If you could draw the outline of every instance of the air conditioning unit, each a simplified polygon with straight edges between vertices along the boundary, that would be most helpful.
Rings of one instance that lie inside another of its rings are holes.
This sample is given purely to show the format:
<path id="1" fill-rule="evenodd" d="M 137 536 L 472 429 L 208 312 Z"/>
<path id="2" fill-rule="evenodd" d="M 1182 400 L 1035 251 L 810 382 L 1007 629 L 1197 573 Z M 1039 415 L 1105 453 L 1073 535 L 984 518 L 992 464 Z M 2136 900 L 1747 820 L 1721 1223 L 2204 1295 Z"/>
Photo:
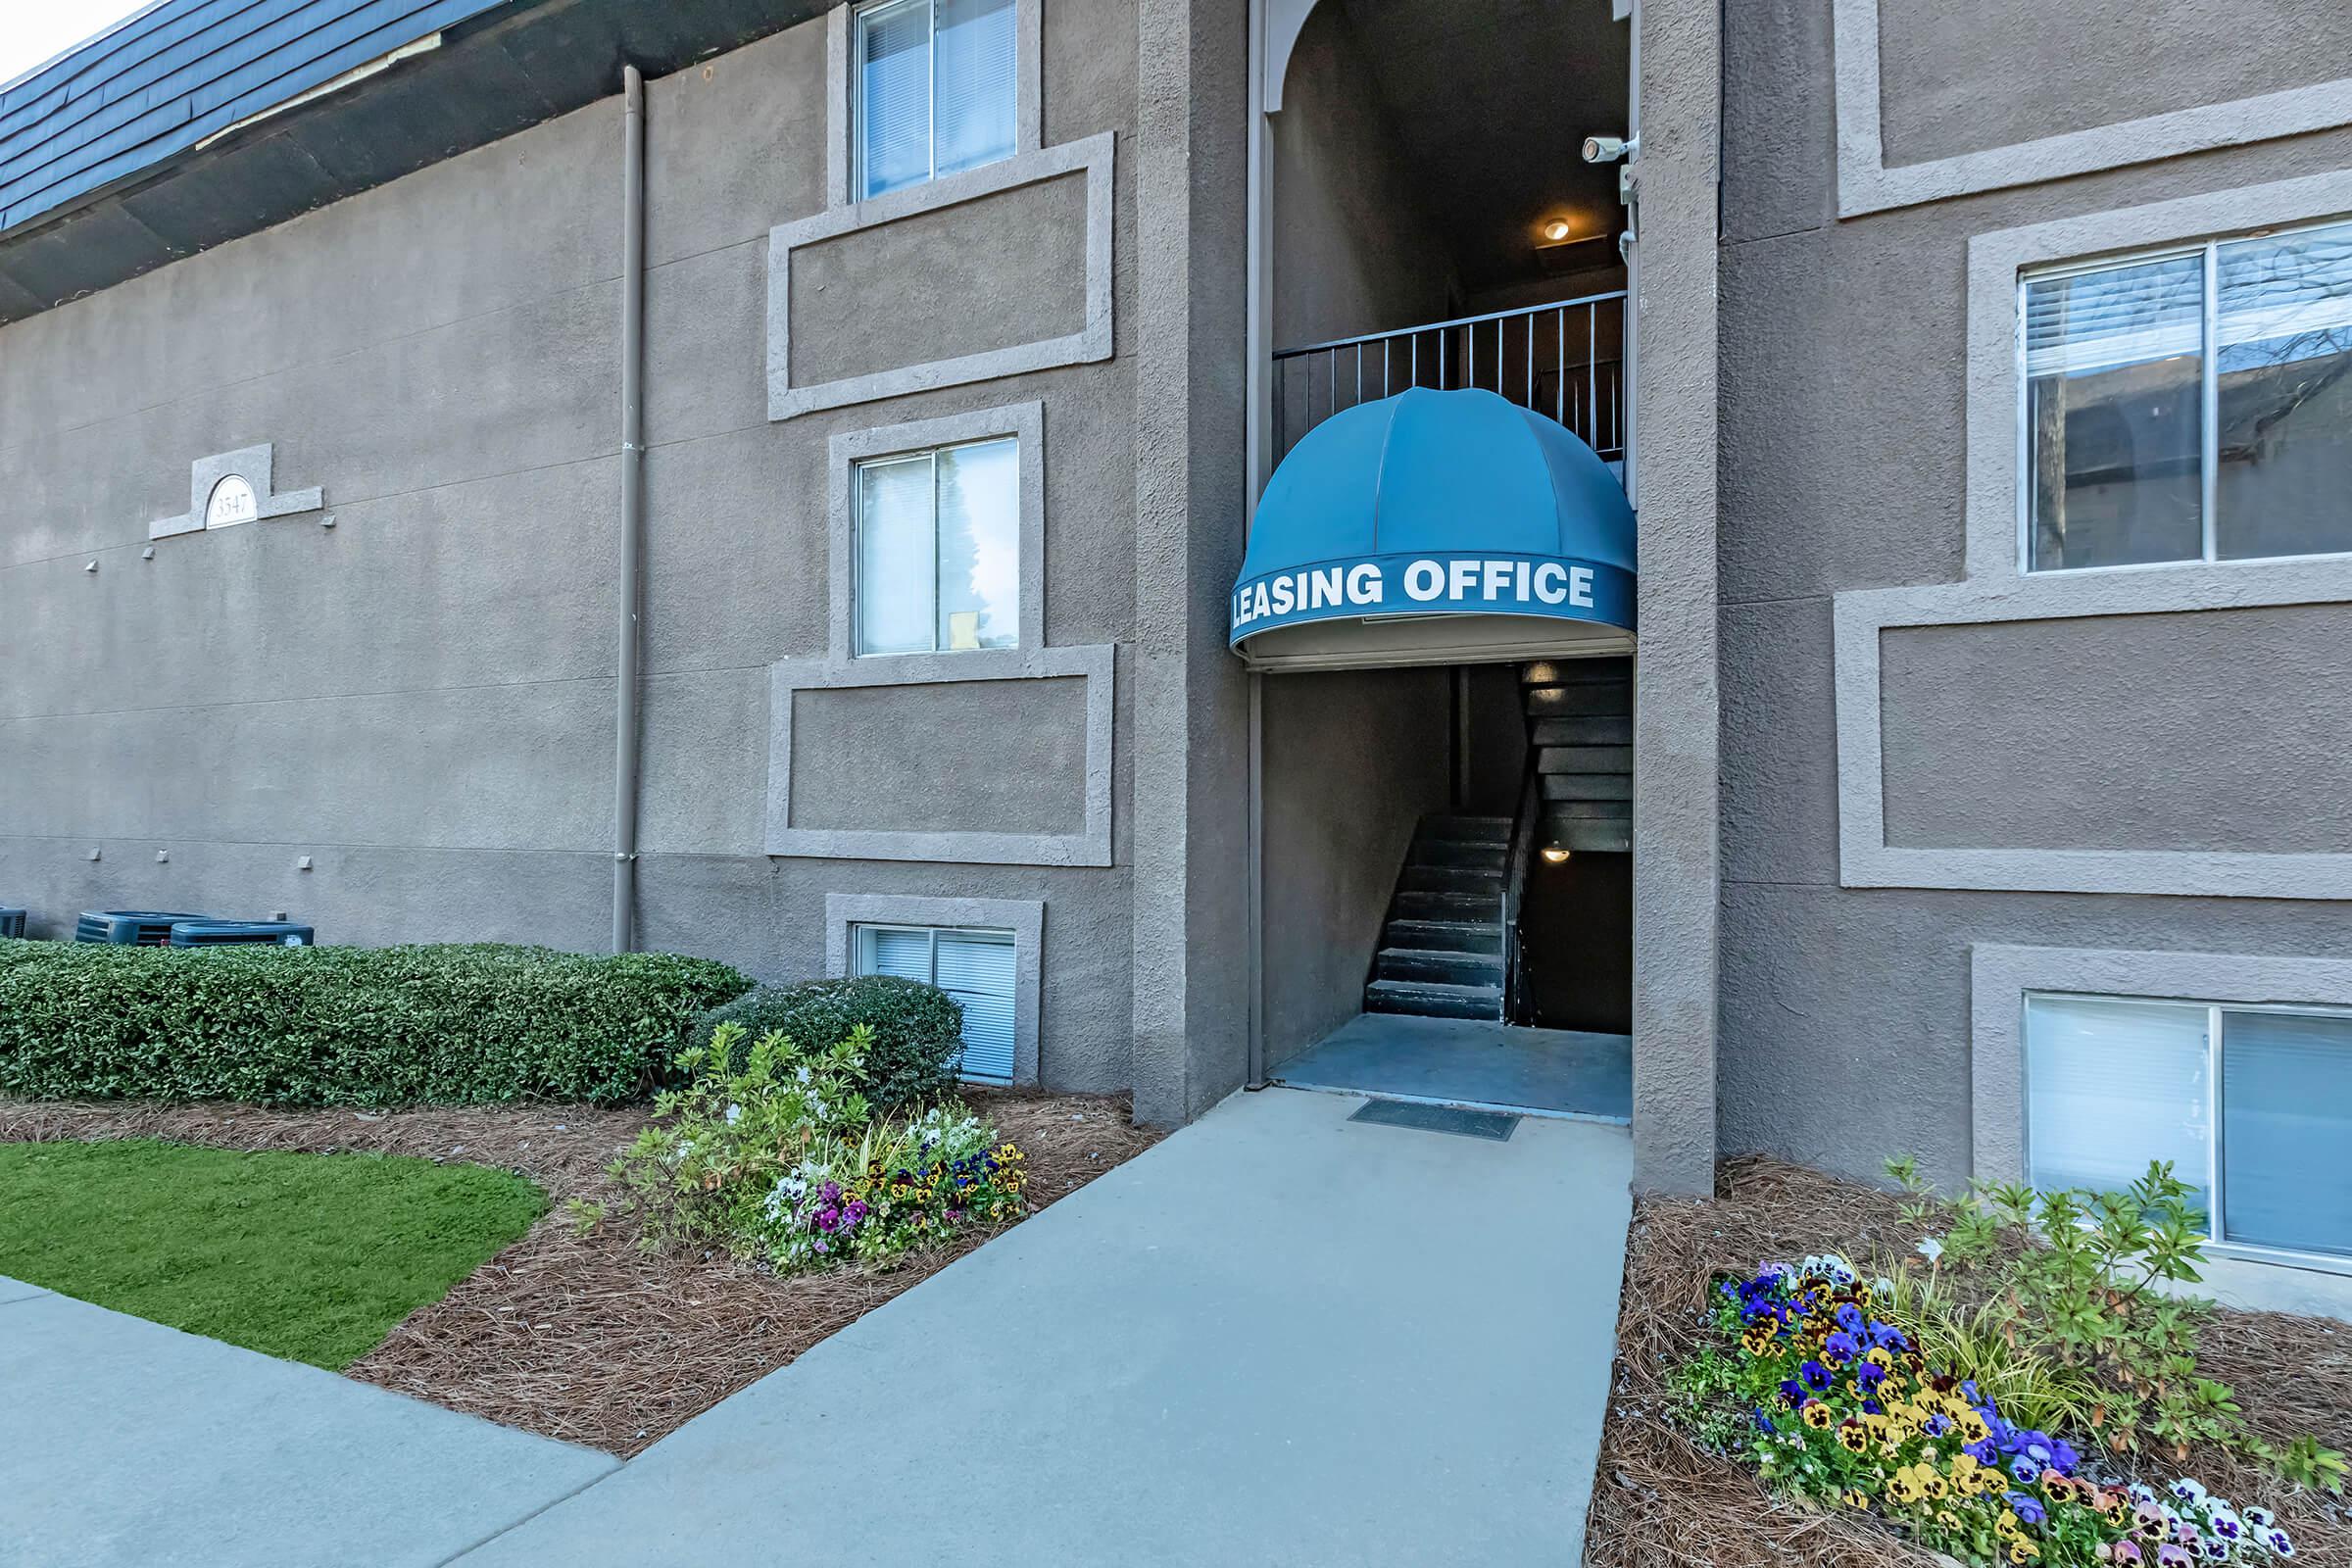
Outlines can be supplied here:
<path id="1" fill-rule="evenodd" d="M 20 939 L 24 938 L 27 913 L 24 908 L 0 906 L 0 938 L 15 938 Z"/>
<path id="2" fill-rule="evenodd" d="M 189 912 L 117 910 L 113 911 L 84 911 L 77 917 L 74 940 L 78 943 L 152 946 L 168 945 L 171 926 L 175 922 L 210 919 L 205 915 Z"/>
<path id="3" fill-rule="evenodd" d="M 305 947 L 315 945 L 314 929 L 307 925 L 278 921 L 228 921 L 196 918 L 177 921 L 169 927 L 169 945 L 173 948 L 207 948 L 237 945 L 270 945 L 290 947 Z"/>

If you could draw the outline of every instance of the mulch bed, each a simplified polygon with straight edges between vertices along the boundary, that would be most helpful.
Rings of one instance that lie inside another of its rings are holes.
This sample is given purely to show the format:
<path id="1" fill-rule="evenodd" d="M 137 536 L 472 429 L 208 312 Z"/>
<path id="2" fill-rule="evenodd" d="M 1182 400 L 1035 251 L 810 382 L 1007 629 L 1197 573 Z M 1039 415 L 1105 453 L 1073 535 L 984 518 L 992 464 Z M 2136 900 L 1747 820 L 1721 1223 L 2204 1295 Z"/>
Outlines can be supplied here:
<path id="1" fill-rule="evenodd" d="M 580 1234 L 564 1207 L 570 1197 L 606 1201 L 615 1195 L 603 1169 L 647 1120 L 643 1108 L 600 1109 L 577 1105 L 388 1110 L 276 1110 L 235 1105 L 0 1102 L 0 1142 L 154 1138 L 228 1149 L 397 1153 L 513 1168 L 539 1183 L 556 1205 L 548 1216 L 440 1300 L 410 1315 L 381 1346 L 345 1370 L 349 1376 L 498 1422 L 628 1456 L 983 1243 L 991 1233 L 979 1232 L 882 1271 L 856 1268 L 786 1280 L 719 1254 L 646 1254 L 625 1220 Z M 1026 1152 L 1032 1207 L 1047 1205 L 1154 1144 L 1162 1134 L 1133 1125 L 1124 1098 L 969 1092 L 965 1098 Z"/>
<path id="2" fill-rule="evenodd" d="M 1951 1561 L 1906 1542 L 1862 1516 L 1825 1514 L 1773 1498 L 1737 1463 L 1693 1446 L 1660 1416 L 1670 1368 L 1693 1345 L 1710 1280 L 1720 1274 L 1748 1275 L 1759 1261 L 1839 1250 L 1861 1264 L 1873 1254 L 1908 1254 L 1919 1233 L 1899 1220 L 1900 1198 L 1801 1167 L 1748 1157 L 1723 1166 L 1714 1201 L 1645 1200 L 1638 1203 L 1628 1244 L 1614 1383 L 1587 1532 L 1587 1568 L 1929 1568 Z M 2325 1319 L 2225 1310 L 2203 1333 L 2199 1369 L 2233 1388 L 2257 1429 L 2275 1439 L 2309 1432 L 2330 1446 L 2352 1452 L 2352 1328 Z M 2295 1541 L 2298 1562 L 2352 1564 L 2352 1513 L 2339 1501 L 2289 1488 L 2224 1450 L 2201 1446 L 2175 1465 L 2168 1454 L 2145 1468 L 2195 1476 L 2221 1494 L 2273 1506 Z"/>

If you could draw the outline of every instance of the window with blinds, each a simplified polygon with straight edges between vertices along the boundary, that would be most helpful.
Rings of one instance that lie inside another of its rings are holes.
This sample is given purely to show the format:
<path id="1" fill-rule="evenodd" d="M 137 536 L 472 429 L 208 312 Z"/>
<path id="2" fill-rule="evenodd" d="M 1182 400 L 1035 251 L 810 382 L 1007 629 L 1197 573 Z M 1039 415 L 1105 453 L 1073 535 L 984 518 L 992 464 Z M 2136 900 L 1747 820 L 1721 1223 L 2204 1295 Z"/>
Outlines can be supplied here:
<path id="1" fill-rule="evenodd" d="M 1015 151 L 1016 76 L 1015 0 L 887 0 L 860 9 L 856 16 L 856 88 L 855 138 L 858 191 L 862 199 L 1006 158 Z"/>
<path id="2" fill-rule="evenodd" d="M 853 648 L 860 656 L 1014 647 L 1019 640 L 1019 453 L 1016 439 L 1003 438 L 859 463 L 853 487 L 854 565 Z"/>
<path id="3" fill-rule="evenodd" d="M 2151 1160 L 2169 1160 L 2180 1178 L 2198 1189 L 2214 1240 L 2253 1249 L 2352 1259 L 2352 1185 L 2340 1180 L 2335 1152 L 2352 1137 L 2352 1012 L 2039 994 L 2026 999 L 2027 1173 L 2036 1189 L 2119 1189 L 2143 1174 Z"/>
<path id="4" fill-rule="evenodd" d="M 2339 501 L 2352 475 L 2352 223 L 2336 223 L 2032 275 L 2021 284 L 2025 553 L 2028 569 L 2039 570 L 2352 552 L 2352 514 Z"/>
<path id="5" fill-rule="evenodd" d="M 858 975 L 894 975 L 939 986 L 961 1004 L 963 1049 L 955 1069 L 965 1081 L 1009 1085 L 1013 1080 L 1015 1038 L 1015 943 L 1011 932 L 999 930 L 865 925 L 856 927 L 854 949 Z"/>

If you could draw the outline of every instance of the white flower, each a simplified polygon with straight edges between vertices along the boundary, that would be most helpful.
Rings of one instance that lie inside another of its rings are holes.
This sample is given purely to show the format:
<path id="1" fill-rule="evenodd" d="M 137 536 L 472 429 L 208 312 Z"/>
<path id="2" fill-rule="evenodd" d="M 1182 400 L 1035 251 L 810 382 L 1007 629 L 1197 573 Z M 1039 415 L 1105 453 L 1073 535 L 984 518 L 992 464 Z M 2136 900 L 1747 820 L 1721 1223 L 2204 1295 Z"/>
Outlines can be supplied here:
<path id="1" fill-rule="evenodd" d="M 802 1085 L 808 1085 L 811 1080 L 811 1071 L 805 1063 L 797 1069 L 796 1078 L 797 1082 Z"/>
<path id="2" fill-rule="evenodd" d="M 733 1126 L 740 1122 L 743 1114 L 742 1106 L 730 1103 L 727 1108 L 724 1119 L 728 1125 Z"/>
<path id="3" fill-rule="evenodd" d="M 2206 1489 L 2195 1480 L 2183 1477 L 2176 1480 L 2169 1489 L 2172 1494 L 2180 1501 L 2191 1506 L 2202 1504 L 2208 1496 Z"/>
<path id="4" fill-rule="evenodd" d="M 1924 1239 L 1917 1244 L 1917 1251 L 1932 1263 L 1937 1262 L 1944 1250 L 1943 1243 L 1937 1238 L 1931 1237 Z"/>

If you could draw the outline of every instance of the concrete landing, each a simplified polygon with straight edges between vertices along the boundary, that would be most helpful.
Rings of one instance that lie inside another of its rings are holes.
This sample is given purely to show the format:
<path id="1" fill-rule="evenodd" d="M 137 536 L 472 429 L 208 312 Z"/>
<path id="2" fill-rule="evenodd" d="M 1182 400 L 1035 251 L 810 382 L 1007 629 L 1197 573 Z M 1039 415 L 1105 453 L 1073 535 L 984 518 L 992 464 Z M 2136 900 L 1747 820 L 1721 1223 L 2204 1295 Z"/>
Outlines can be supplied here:
<path id="1" fill-rule="evenodd" d="M 0 1565 L 51 1568 L 130 1568 L 438 1564 L 617 1467 L 612 1457 L 500 1427 L 324 1372 L 209 1340 L 0 1278 Z"/>
<path id="2" fill-rule="evenodd" d="M 1361 1101 L 1274 1090 L 1236 1098 L 706 1413 L 612 1475 L 459 1560 L 468 1568 L 763 1562 L 902 1566 L 985 1558 L 1024 1564 L 1427 1565 L 1577 1562 L 1606 1393 L 1629 1204 L 1630 1136 L 1618 1127 L 1529 1118 L 1503 1143 L 1346 1121 Z"/>
<path id="3" fill-rule="evenodd" d="M 1631 1041 L 1629 1036 L 1517 1027 L 1491 1021 L 1364 1012 L 1274 1070 L 1276 1081 L 1296 1088 L 1328 1090 L 1446 1104 L 1491 1105 L 1628 1124 L 1632 1109 Z"/>

